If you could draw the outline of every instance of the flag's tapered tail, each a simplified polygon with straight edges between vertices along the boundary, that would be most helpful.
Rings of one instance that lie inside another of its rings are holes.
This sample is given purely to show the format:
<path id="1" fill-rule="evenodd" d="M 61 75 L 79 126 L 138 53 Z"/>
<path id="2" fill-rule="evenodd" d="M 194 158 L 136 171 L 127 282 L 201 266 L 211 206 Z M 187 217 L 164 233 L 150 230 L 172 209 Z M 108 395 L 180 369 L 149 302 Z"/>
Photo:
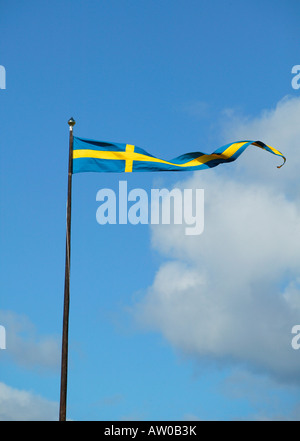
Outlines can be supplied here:
<path id="1" fill-rule="evenodd" d="M 61 379 L 60 400 L 59 421 L 66 421 L 67 384 L 68 364 L 68 339 L 69 317 L 70 289 L 70 265 L 71 221 L 71 207 L 72 185 L 72 173 L 73 151 L 73 127 L 76 123 L 72 117 L 68 122 L 70 130 L 69 135 L 69 154 L 68 177 L 67 213 L 66 228 L 66 249 L 65 272 L 64 300 L 63 313 L 63 323 L 62 344 L 61 367 Z"/>

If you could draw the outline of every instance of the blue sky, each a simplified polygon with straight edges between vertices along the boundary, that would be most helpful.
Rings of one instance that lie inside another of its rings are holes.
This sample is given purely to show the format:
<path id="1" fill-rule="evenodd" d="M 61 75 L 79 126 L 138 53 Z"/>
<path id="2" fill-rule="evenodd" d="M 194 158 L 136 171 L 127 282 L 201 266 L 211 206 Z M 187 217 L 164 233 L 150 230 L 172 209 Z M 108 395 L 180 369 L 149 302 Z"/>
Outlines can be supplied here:
<path id="1" fill-rule="evenodd" d="M 6 89 L 0 89 L 1 176 L 0 195 L 1 284 L 0 323 L 7 331 L 7 349 L 0 351 L 0 420 L 58 419 L 64 270 L 68 148 L 68 118 L 75 117 L 75 136 L 139 145 L 153 155 L 168 159 L 190 151 L 210 152 L 232 140 L 258 139 L 279 149 L 288 157 L 286 165 L 277 171 L 280 159 L 256 149 L 245 153 L 236 163 L 197 173 L 77 174 L 73 179 L 70 329 L 69 342 L 68 418 L 76 420 L 174 420 L 299 419 L 300 351 L 291 349 L 291 327 L 300 323 L 299 251 L 296 246 L 299 235 L 299 171 L 300 107 L 299 91 L 291 88 L 292 66 L 299 64 L 299 1 L 214 1 L 172 0 L 49 1 L 0 2 L 0 64 L 6 68 Z M 96 221 L 96 194 L 102 187 L 117 190 L 120 180 L 127 179 L 128 188 L 203 188 L 205 193 L 205 229 L 200 237 L 185 237 L 179 226 L 123 225 L 99 225 Z"/>

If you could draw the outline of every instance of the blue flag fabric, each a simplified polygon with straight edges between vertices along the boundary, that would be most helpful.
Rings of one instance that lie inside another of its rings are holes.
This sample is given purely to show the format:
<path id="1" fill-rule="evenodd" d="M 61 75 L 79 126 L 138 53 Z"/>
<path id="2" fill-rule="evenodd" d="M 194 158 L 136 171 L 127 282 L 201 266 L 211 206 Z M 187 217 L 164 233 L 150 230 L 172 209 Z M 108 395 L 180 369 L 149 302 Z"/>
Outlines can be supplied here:
<path id="1" fill-rule="evenodd" d="M 278 168 L 282 166 L 286 160 L 282 153 L 274 148 L 259 141 L 238 141 L 224 146 L 209 154 L 198 152 L 187 153 L 170 160 L 166 160 L 155 157 L 139 147 L 130 144 L 112 143 L 85 139 L 77 137 L 73 137 L 73 173 L 88 172 L 121 172 L 174 171 L 184 171 L 201 170 L 214 167 L 220 164 L 235 161 L 248 146 L 255 146 L 261 148 L 271 153 L 282 157 L 284 161 Z"/>

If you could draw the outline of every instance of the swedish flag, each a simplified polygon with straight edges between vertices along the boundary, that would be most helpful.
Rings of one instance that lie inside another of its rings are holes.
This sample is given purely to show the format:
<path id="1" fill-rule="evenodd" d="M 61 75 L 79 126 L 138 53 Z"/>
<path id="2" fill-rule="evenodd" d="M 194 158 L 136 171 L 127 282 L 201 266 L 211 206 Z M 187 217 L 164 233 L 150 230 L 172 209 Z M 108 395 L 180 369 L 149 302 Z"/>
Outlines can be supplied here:
<path id="1" fill-rule="evenodd" d="M 74 137 L 73 144 L 73 173 L 88 172 L 135 172 L 158 171 L 182 171 L 201 170 L 214 167 L 220 164 L 235 161 L 247 147 L 252 146 L 259 147 L 269 152 L 282 157 L 285 161 L 278 167 L 279 169 L 287 159 L 278 150 L 260 141 L 241 141 L 228 144 L 209 154 L 199 152 L 187 153 L 168 161 L 155 157 L 139 147 L 129 144 L 112 143 L 97 141 Z"/>

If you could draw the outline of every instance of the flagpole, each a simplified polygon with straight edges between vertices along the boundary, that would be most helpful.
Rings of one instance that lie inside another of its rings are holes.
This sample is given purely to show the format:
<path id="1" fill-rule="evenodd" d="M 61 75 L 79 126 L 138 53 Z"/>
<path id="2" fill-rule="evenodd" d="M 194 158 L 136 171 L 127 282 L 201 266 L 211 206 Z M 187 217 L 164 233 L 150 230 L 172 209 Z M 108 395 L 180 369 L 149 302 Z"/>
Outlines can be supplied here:
<path id="1" fill-rule="evenodd" d="M 66 249 L 65 272 L 64 298 L 63 317 L 62 351 L 61 358 L 61 379 L 60 400 L 59 421 L 66 421 L 66 412 L 67 390 L 68 357 L 68 339 L 69 317 L 70 289 L 70 247 L 71 225 L 71 204 L 72 182 L 72 171 L 73 149 L 73 126 L 75 125 L 75 121 L 72 117 L 68 122 L 69 128 L 69 153 L 68 176 L 67 214 L 66 227 Z"/>

